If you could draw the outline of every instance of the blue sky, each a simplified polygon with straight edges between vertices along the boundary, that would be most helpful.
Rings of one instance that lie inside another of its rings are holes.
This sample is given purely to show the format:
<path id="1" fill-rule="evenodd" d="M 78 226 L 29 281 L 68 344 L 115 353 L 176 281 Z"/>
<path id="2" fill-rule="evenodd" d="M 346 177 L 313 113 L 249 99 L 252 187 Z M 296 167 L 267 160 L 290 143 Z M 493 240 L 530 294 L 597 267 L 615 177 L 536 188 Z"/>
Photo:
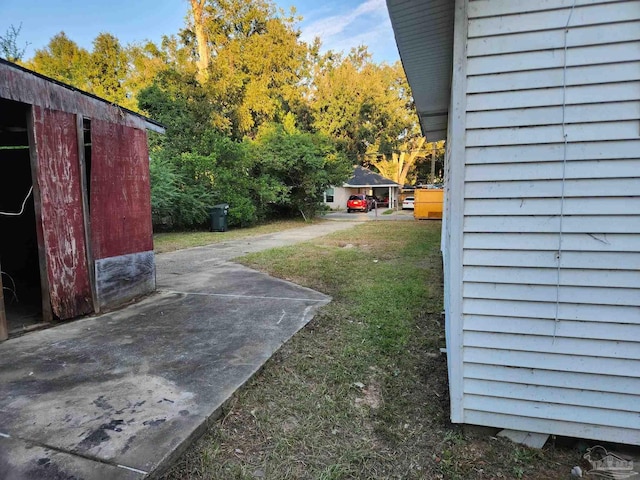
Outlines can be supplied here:
<path id="1" fill-rule="evenodd" d="M 26 58 L 31 57 L 35 49 L 43 48 L 52 36 L 61 31 L 85 48 L 91 48 L 91 42 L 99 32 L 108 32 L 117 36 L 123 44 L 148 40 L 158 41 L 165 34 L 174 34 L 183 26 L 188 7 L 188 0 L 0 0 L 0 34 L 4 35 L 11 25 L 17 26 L 21 24 L 20 45 L 29 42 Z M 299 24 L 303 40 L 310 41 L 317 35 L 321 38 L 325 49 L 342 50 L 347 51 L 352 47 L 364 44 L 368 46 L 376 61 L 391 63 L 399 59 L 388 15 L 385 0 L 345 0 L 341 1 L 295 0 L 278 0 L 277 4 L 286 10 L 293 5 L 304 20 Z"/>

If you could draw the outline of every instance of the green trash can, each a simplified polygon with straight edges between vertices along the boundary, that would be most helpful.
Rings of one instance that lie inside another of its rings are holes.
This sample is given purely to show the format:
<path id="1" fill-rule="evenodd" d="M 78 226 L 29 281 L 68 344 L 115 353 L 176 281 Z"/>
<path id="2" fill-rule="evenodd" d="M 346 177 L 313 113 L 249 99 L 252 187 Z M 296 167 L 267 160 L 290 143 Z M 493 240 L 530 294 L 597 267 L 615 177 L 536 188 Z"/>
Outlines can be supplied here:
<path id="1" fill-rule="evenodd" d="M 210 231 L 215 232 L 223 232 L 227 231 L 228 227 L 228 216 L 229 204 L 218 204 L 211 207 L 210 214 Z"/>

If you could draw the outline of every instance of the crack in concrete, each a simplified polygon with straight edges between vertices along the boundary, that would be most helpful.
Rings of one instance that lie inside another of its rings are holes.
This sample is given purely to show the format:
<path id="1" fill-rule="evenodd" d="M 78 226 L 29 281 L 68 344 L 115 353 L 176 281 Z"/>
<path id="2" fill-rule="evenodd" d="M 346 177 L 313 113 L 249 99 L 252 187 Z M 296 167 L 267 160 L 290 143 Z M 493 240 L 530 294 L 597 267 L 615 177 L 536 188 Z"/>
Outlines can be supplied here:
<path id="1" fill-rule="evenodd" d="M 11 435 L 3 433 L 0 433 L 2 437 L 20 441 L 25 443 L 30 444 L 56 452 L 80 458 L 98 463 L 131 471 L 146 475 L 149 473 L 149 472 L 117 463 L 91 455 L 75 451 L 62 448 L 45 443 L 26 438 Z"/>
<path id="2" fill-rule="evenodd" d="M 162 290 L 163 293 L 186 295 L 208 296 L 215 297 L 225 297 L 238 298 L 259 299 L 284 300 L 312 302 L 318 303 L 330 301 L 328 299 L 297 298 L 291 297 L 280 297 L 266 296 L 250 295 L 228 294 L 222 294 L 199 292 L 191 292 L 171 290 Z"/>

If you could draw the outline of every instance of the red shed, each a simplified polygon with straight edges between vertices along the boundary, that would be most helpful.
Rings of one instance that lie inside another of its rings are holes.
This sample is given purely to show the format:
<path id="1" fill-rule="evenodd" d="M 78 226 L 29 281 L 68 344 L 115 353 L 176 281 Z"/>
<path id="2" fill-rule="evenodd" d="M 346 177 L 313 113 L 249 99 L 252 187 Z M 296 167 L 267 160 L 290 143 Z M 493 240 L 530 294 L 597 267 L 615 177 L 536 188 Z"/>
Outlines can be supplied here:
<path id="1" fill-rule="evenodd" d="M 9 331 L 29 329 L 38 324 L 71 318 L 112 308 L 155 289 L 155 269 L 152 233 L 147 129 L 163 133 L 163 127 L 149 119 L 90 94 L 0 59 L 0 272 L 0 339 L 6 339 Z"/>

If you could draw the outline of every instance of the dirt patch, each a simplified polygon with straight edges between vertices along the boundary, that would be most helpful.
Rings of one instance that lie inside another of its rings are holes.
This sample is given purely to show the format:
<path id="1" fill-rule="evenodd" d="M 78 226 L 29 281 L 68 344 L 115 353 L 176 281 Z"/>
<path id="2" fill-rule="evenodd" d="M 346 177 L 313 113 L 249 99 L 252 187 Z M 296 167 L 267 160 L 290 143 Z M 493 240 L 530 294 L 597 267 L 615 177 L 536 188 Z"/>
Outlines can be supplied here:
<path id="1" fill-rule="evenodd" d="M 367 407 L 375 410 L 380 408 L 383 404 L 383 400 L 381 388 L 379 384 L 375 380 L 370 382 L 367 386 L 362 385 L 361 388 L 359 383 L 357 386 L 362 389 L 363 396 L 355 398 L 355 405 L 362 407 Z"/>

